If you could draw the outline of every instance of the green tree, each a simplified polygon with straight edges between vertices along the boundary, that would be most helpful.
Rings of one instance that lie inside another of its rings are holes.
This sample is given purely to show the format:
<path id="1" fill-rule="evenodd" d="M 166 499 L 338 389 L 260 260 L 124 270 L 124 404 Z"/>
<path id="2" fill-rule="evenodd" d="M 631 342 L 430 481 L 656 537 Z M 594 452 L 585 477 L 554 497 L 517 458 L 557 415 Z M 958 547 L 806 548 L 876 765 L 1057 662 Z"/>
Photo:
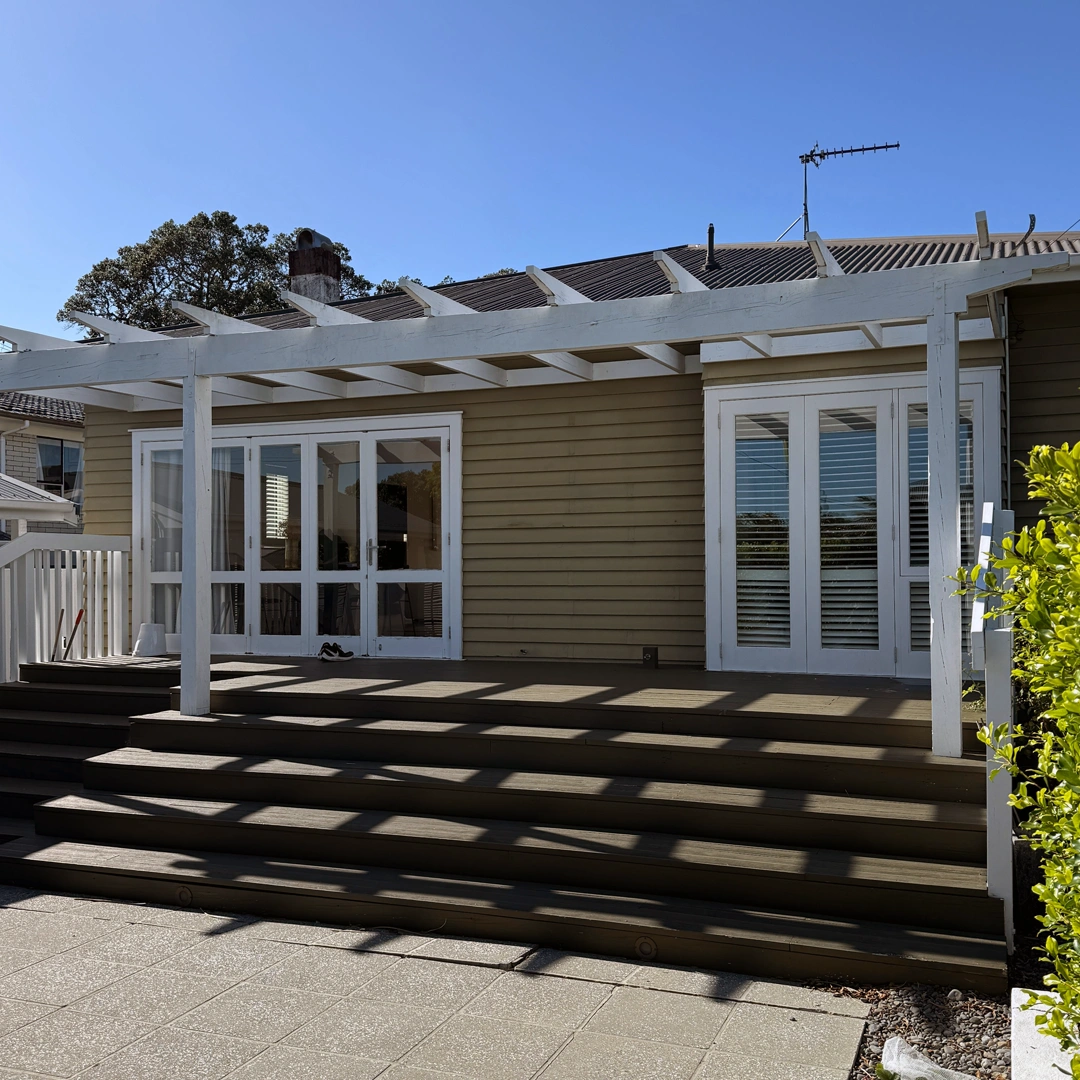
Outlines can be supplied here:
<path id="1" fill-rule="evenodd" d="M 222 211 L 195 214 L 188 222 L 179 224 L 171 219 L 153 230 L 145 241 L 119 248 L 115 256 L 98 261 L 77 283 L 75 291 L 57 314 L 58 321 L 70 323 L 70 311 L 84 311 L 146 328 L 188 321 L 168 308 L 170 300 L 178 300 L 234 317 L 282 308 L 277 290 L 288 285 L 288 251 L 294 246 L 297 230 L 272 236 L 264 224 L 239 225 L 235 215 Z M 348 247 L 333 245 L 342 262 L 342 298 L 349 299 L 371 294 L 373 285 L 352 267 Z"/>

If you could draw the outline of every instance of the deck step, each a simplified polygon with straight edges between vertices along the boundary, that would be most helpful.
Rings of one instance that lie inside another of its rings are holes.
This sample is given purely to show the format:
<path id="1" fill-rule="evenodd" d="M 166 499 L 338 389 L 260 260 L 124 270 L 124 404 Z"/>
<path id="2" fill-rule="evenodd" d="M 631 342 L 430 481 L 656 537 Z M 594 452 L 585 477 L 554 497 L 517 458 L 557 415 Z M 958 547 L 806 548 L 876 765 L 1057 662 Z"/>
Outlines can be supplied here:
<path id="1" fill-rule="evenodd" d="M 54 800 L 82 791 L 82 783 L 32 778 L 0 776 L 0 817 L 32 819 L 36 805 L 43 801 Z"/>
<path id="2" fill-rule="evenodd" d="M 82 779 L 83 761 L 100 753 L 99 747 L 0 740 L 0 777 L 13 777 L 61 781 L 79 783 Z"/>
<path id="3" fill-rule="evenodd" d="M 977 863 L 985 859 L 985 809 L 976 805 L 628 777 L 405 764 L 389 761 L 364 762 L 213 755 L 121 748 L 86 761 L 84 783 L 99 791 L 416 813 L 437 812 L 457 817 L 498 818 L 546 824 L 644 830 L 754 842 L 820 846 L 825 836 L 830 847 L 853 851 Z"/>
<path id="4" fill-rule="evenodd" d="M 128 716 L 169 708 L 169 689 L 164 688 L 78 683 L 35 683 L 22 682 L 3 684 L 0 693 L 4 709 L 12 709 L 101 714 L 113 716 Z"/>
<path id="5" fill-rule="evenodd" d="M 907 919 L 924 926 L 992 932 L 1002 925 L 1001 903 L 987 896 L 985 871 L 981 866 L 787 846 L 742 844 L 653 832 L 627 832 L 487 819 L 416 815 L 168 797 L 87 792 L 54 799 L 35 808 L 35 824 L 39 834 L 99 843 L 193 849 L 385 866 L 433 873 L 461 873 L 578 887 L 629 890 L 648 880 L 661 883 L 665 894 L 894 922 Z"/>
<path id="6" fill-rule="evenodd" d="M 752 736 L 757 738 L 930 749 L 931 729 L 927 719 L 890 715 L 850 715 L 822 712 L 799 712 L 795 705 L 781 711 L 733 706 L 702 708 L 639 706 L 627 703 L 598 705 L 477 699 L 458 700 L 423 694 L 410 695 L 397 687 L 392 694 L 376 691 L 325 694 L 283 686 L 252 688 L 246 678 L 227 678 L 224 671 L 211 687 L 211 712 L 256 715 L 270 711 L 279 716 L 385 719 L 603 728 L 689 735 Z M 963 742 L 966 751 L 978 751 L 978 721 L 974 715 L 963 719 Z M 169 708 L 179 709 L 179 691 L 174 687 Z"/>
<path id="7" fill-rule="evenodd" d="M 345 718 L 224 716 L 197 718 L 162 712 L 133 718 L 130 745 L 155 750 L 246 755 L 257 747 L 261 755 L 289 758 L 326 758 L 482 768 L 523 769 L 598 776 L 641 776 L 670 780 L 805 790 L 812 783 L 814 790 L 946 802 L 985 803 L 985 763 L 981 757 L 941 758 L 918 748 L 804 743 L 756 738 L 700 736 L 598 729 Z"/>
<path id="8" fill-rule="evenodd" d="M 466 874 L 435 874 L 328 863 L 184 850 L 149 850 L 54 841 L 35 836 L 0 845 L 0 866 L 5 880 L 58 891 L 84 892 L 115 898 L 359 926 L 390 926 L 411 931 L 532 942 L 544 946 L 639 959 L 644 955 L 663 963 L 727 970 L 785 979 L 827 978 L 853 982 L 886 983 L 921 981 L 991 993 L 1002 993 L 1008 980 L 1004 942 L 994 935 L 929 930 L 915 926 L 789 914 L 757 904 L 745 906 L 658 896 L 640 891 L 582 890 L 471 877 Z"/>
<path id="9" fill-rule="evenodd" d="M 20 709 L 5 707 L 0 710 L 0 740 L 11 742 L 26 742 L 113 748 L 127 744 L 131 723 L 130 717 L 104 714 L 44 711 L 31 708 Z M 0 685 L 0 701 L 8 702 L 7 692 L 11 689 L 10 685 Z"/>

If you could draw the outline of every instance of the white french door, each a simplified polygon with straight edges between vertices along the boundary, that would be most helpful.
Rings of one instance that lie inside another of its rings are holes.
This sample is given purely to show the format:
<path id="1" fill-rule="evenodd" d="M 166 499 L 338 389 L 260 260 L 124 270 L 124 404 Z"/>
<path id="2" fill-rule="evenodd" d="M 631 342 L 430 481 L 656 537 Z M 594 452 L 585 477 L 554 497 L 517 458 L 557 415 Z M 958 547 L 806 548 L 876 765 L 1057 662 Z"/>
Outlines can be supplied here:
<path id="1" fill-rule="evenodd" d="M 219 653 L 308 656 L 329 640 L 358 655 L 453 657 L 461 647 L 452 638 L 459 616 L 459 559 L 448 557 L 459 536 L 454 501 L 460 495 L 450 455 L 450 432 L 440 425 L 412 425 L 371 430 L 316 432 L 283 429 L 280 434 L 215 437 L 212 449 L 212 650 Z M 178 439 L 146 439 L 140 448 L 142 511 L 135 530 L 141 529 L 142 619 L 164 623 L 169 651 L 179 649 L 182 572 L 182 446 Z"/>
<path id="2" fill-rule="evenodd" d="M 722 610 L 725 667 L 765 671 L 892 673 L 894 666 L 894 619 L 892 609 L 892 448 L 890 414 L 891 394 L 870 393 L 723 402 L 720 418 L 721 460 L 731 464 L 721 477 L 721 558 L 723 595 L 732 599 Z"/>
<path id="3" fill-rule="evenodd" d="M 754 398 L 735 389 L 717 390 L 708 405 L 706 516 L 712 536 L 708 566 L 709 666 L 715 669 L 927 677 L 929 673 L 928 486 L 926 389 L 868 377 L 865 388 L 813 394 L 773 391 Z M 1001 473 L 994 412 L 997 372 L 980 372 L 962 380 L 959 433 L 962 560 L 974 558 L 974 509 L 986 489 L 992 498 Z"/>

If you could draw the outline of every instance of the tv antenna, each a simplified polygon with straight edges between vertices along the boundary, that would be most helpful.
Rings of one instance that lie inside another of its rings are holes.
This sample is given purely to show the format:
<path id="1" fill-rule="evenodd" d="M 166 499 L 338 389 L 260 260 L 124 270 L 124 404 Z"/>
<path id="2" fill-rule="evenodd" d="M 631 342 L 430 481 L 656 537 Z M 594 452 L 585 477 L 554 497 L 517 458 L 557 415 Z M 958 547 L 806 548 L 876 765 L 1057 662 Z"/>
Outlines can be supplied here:
<path id="1" fill-rule="evenodd" d="M 900 143 L 888 144 L 821 150 L 816 142 L 811 152 L 800 155 L 800 161 L 804 169 L 804 187 L 803 210 L 804 239 L 809 232 L 808 197 L 808 165 L 813 164 L 817 169 L 823 161 L 829 158 L 868 153 L 893 149 L 899 149 Z"/>

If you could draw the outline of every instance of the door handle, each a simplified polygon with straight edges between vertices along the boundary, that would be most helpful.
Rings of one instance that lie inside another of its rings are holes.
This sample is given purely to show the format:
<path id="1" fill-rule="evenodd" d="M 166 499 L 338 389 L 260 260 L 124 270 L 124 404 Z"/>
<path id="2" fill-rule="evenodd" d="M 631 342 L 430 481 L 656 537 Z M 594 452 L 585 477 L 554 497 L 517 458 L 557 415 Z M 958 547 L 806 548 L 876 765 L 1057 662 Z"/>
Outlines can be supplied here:
<path id="1" fill-rule="evenodd" d="M 373 563 L 374 543 L 374 539 L 369 537 L 367 541 L 367 565 L 372 567 Z"/>

